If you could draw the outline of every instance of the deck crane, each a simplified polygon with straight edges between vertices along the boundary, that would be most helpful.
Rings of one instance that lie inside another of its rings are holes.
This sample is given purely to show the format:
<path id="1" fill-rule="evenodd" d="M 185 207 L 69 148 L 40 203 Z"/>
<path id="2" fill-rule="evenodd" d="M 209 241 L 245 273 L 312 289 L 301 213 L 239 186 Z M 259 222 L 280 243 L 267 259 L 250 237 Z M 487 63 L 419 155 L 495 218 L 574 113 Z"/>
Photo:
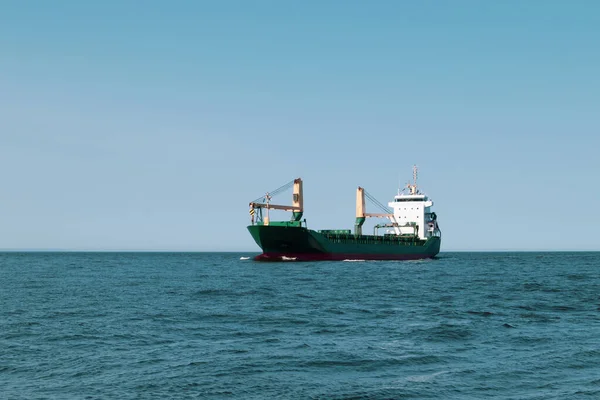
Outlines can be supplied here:
<path id="1" fill-rule="evenodd" d="M 265 196 L 259 198 L 254 201 L 249 203 L 252 226 L 255 224 L 255 214 L 258 209 L 256 224 L 269 225 L 269 209 L 278 210 L 289 211 L 293 212 L 291 221 L 295 222 L 299 222 L 303 215 L 303 186 L 301 178 L 297 178 L 285 185 L 271 192 L 267 192 Z M 292 206 L 284 205 L 271 204 L 270 201 L 272 197 L 288 189 L 292 186 L 293 184 Z M 266 209 L 266 216 L 262 217 L 262 209 Z"/>
<path id="2" fill-rule="evenodd" d="M 371 217 L 382 218 L 388 218 L 393 223 L 389 226 L 397 226 L 397 223 L 393 213 L 389 212 L 388 208 L 383 205 L 361 187 L 359 186 L 356 193 L 356 210 L 355 231 L 355 235 L 362 235 L 362 226 L 367 218 Z M 383 211 L 383 213 L 367 213 L 365 205 L 365 195 Z"/>

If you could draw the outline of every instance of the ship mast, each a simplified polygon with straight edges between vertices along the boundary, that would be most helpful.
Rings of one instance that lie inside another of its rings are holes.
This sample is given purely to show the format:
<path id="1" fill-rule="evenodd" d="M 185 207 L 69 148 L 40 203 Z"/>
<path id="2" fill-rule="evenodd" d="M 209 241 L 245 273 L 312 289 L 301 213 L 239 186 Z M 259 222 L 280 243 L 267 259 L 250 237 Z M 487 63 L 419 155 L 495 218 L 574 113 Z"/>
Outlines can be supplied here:
<path id="1" fill-rule="evenodd" d="M 416 165 L 413 165 L 413 184 L 407 184 L 407 188 L 409 188 L 411 196 L 412 195 L 418 194 L 417 185 L 417 181 L 418 169 Z"/>
<path id="2" fill-rule="evenodd" d="M 417 186 L 417 179 L 418 169 L 416 165 L 413 165 L 413 178 L 415 189 Z"/>

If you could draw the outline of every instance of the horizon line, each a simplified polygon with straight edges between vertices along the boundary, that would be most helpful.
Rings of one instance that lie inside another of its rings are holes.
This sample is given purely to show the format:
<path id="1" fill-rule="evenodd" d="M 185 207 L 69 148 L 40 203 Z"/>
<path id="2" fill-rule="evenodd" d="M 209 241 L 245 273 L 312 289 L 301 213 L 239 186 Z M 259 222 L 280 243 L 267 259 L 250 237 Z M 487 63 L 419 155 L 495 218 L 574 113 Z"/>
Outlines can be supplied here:
<path id="1" fill-rule="evenodd" d="M 6 249 L 0 248 L 0 253 L 41 253 L 45 252 L 50 253 L 255 253 L 260 254 L 261 250 L 189 250 L 149 249 L 71 249 L 49 248 L 8 248 Z M 508 249 L 450 249 L 441 251 L 440 254 L 445 253 L 491 253 L 514 252 L 530 253 L 535 252 L 591 252 L 600 252 L 600 249 Z"/>

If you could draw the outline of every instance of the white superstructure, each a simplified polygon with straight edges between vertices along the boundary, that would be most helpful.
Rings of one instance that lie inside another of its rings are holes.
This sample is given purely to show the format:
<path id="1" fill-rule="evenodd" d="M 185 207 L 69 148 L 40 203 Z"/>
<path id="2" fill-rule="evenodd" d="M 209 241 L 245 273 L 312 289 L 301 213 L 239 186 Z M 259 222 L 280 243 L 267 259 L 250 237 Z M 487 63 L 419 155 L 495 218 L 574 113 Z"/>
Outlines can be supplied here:
<path id="1" fill-rule="evenodd" d="M 415 236 L 423 240 L 425 240 L 433 236 L 441 236 L 436 214 L 431 209 L 433 202 L 429 197 L 418 190 L 417 183 L 417 167 L 413 166 L 413 183 L 408 185 L 395 196 L 393 202 L 389 202 L 387 207 L 380 203 L 370 195 L 361 187 L 357 187 L 356 204 L 356 212 L 355 235 L 362 235 L 362 226 L 366 219 L 370 217 L 385 218 L 389 219 L 390 223 L 374 225 L 374 235 L 377 235 L 378 229 L 383 228 L 389 228 L 385 235 L 410 236 Z M 384 212 L 382 213 L 367 213 L 365 207 L 365 195 Z M 409 193 L 404 193 L 407 188 Z M 390 208 L 393 210 L 390 214 Z"/>
<path id="2" fill-rule="evenodd" d="M 393 228 L 387 232 L 398 235 L 416 235 L 423 240 L 440 234 L 436 215 L 431 209 L 433 202 L 429 197 L 418 190 L 417 183 L 417 167 L 413 166 L 413 183 L 406 186 L 404 190 L 394 197 L 394 201 L 387 204 L 393 211 L 393 215 L 389 218 L 392 223 Z M 408 188 L 408 193 L 403 193 Z"/>

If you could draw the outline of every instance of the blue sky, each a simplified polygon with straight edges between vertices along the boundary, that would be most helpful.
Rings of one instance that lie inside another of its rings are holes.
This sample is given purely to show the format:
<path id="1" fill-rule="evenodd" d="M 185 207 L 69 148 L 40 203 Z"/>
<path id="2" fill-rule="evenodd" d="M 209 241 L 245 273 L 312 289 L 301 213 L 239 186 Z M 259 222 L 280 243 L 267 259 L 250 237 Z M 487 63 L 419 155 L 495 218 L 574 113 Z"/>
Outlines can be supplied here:
<path id="1" fill-rule="evenodd" d="M 443 233 L 442 250 L 600 250 L 596 227 L 600 226 L 598 174 L 600 167 L 600 3 L 593 1 L 306 1 L 302 2 L 262 1 L 116 1 L 88 2 L 63 0 L 55 2 L 4 1 L 0 6 L 0 249 L 259 251 L 244 227 L 249 223 L 247 202 L 299 176 L 305 180 L 305 216 L 311 229 L 350 229 L 354 220 L 355 189 L 359 184 L 385 203 L 411 178 L 412 164 L 420 165 L 420 187 L 433 198 Z M 292 193 L 276 200 L 288 204 Z"/>

